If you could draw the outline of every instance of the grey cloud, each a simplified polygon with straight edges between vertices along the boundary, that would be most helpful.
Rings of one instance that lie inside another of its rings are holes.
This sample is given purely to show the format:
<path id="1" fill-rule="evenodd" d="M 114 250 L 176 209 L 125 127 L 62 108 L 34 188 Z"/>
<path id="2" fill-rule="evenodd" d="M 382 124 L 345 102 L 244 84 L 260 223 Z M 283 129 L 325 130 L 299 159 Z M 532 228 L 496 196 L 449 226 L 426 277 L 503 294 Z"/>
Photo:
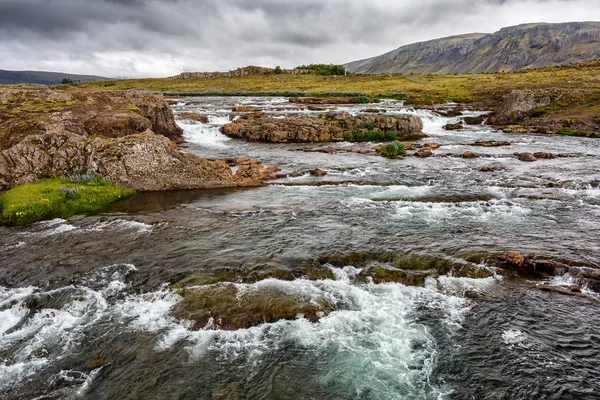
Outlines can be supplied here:
<path id="1" fill-rule="evenodd" d="M 526 22 L 535 22 L 543 18 L 556 22 L 568 19 L 600 19 L 600 6 L 596 0 L 427 0 L 384 0 L 374 1 L 352 0 L 162 0 L 0 0 L 0 69 L 60 69 L 69 72 L 95 73 L 106 75 L 158 76 L 178 73 L 184 70 L 226 70 L 249 64 L 283 65 L 288 67 L 311 62 L 344 62 L 376 55 L 408 43 L 449 35 L 476 31 L 491 32 L 503 26 Z"/>

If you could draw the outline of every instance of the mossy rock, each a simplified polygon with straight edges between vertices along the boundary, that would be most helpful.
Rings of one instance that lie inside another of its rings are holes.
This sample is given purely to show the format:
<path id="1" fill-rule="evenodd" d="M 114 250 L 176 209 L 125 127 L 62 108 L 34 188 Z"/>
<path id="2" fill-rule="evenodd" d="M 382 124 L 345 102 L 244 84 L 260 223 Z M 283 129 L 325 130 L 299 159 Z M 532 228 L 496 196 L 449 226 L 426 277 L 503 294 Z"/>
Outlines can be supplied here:
<path id="1" fill-rule="evenodd" d="M 193 321 L 193 330 L 208 329 L 235 330 L 283 320 L 294 320 L 301 315 L 312 322 L 316 322 L 322 317 L 334 311 L 334 305 L 323 299 L 315 301 L 306 296 L 286 293 L 274 287 L 249 288 L 241 291 L 234 283 L 217 285 L 181 290 L 177 293 L 183 297 L 182 301 L 172 308 L 172 314 L 175 318 Z"/>
<path id="2" fill-rule="evenodd" d="M 437 276 L 438 274 L 435 270 L 423 271 L 409 271 L 387 266 L 376 265 L 363 269 L 356 277 L 356 281 L 366 283 L 371 281 L 376 284 L 389 283 L 400 283 L 407 286 L 418 286 L 423 287 L 425 283 L 426 278 L 430 276 Z"/>
<path id="3" fill-rule="evenodd" d="M 317 261 L 322 264 L 330 264 L 336 267 L 352 266 L 359 267 L 364 267 L 375 264 L 384 263 L 399 269 L 417 271 L 434 270 L 441 274 L 445 274 L 450 271 L 452 264 L 450 260 L 439 257 L 419 254 L 386 252 L 355 252 L 351 253 L 336 253 L 320 256 Z"/>

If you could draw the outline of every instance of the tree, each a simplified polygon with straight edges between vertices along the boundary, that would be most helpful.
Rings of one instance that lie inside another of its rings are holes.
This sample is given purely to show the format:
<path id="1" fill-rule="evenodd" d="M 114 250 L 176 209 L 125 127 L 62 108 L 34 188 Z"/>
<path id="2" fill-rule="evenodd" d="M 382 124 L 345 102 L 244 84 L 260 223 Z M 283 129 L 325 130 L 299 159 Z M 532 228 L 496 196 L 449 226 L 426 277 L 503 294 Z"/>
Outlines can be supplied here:
<path id="1" fill-rule="evenodd" d="M 74 81 L 66 77 L 62 80 L 61 84 L 69 84 L 74 83 Z"/>
<path id="2" fill-rule="evenodd" d="M 282 70 L 280 66 L 276 66 L 274 70 L 274 74 L 282 74 Z"/>

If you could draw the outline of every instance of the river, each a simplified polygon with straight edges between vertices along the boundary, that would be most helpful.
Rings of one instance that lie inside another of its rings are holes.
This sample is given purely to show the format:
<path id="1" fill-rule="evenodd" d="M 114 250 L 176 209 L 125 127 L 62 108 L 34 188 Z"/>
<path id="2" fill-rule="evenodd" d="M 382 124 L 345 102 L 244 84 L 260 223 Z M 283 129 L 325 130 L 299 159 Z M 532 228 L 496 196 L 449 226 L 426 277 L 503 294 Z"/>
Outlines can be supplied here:
<path id="1" fill-rule="evenodd" d="M 290 269 L 332 255 L 396 253 L 464 260 L 475 254 L 512 251 L 549 256 L 600 268 L 600 140 L 552 135 L 504 134 L 483 125 L 448 132 L 441 127 L 461 118 L 445 118 L 431 111 L 407 108 L 400 102 L 388 100 L 374 106 L 389 112 L 421 116 L 427 140 L 441 145 L 430 158 L 386 159 L 375 154 L 298 152 L 304 145 L 251 143 L 226 137 L 219 132 L 235 104 L 253 105 L 274 116 L 316 114 L 280 98 L 192 97 L 178 100 L 174 113 L 194 112 L 210 116 L 209 125 L 178 118 L 185 139 L 184 150 L 207 158 L 251 157 L 290 172 L 319 168 L 328 172 L 323 178 L 308 175 L 271 181 L 259 188 L 139 194 L 113 206 L 104 213 L 42 222 L 26 227 L 0 227 L 0 399 L 569 399 L 600 399 L 600 306 L 598 294 L 583 286 L 584 298 L 537 290 L 536 282 L 503 278 L 499 273 L 484 279 L 443 277 L 428 279 L 424 287 L 356 282 L 359 265 L 329 265 L 336 279 L 283 281 L 275 279 L 235 284 L 240 291 L 267 289 L 332 302 L 336 310 L 314 323 L 299 317 L 232 331 L 206 329 L 197 331 L 169 312 L 182 299 L 171 285 L 199 272 L 225 267 L 249 270 L 274 267 Z M 532 163 L 520 162 L 513 153 L 542 151 L 565 155 Z M 510 141 L 510 146 L 486 148 L 470 145 L 480 139 Z M 573 278 L 567 275 L 546 279 L 550 285 L 569 284 Z M 366 106 L 337 106 L 335 110 L 357 113 Z M 468 149 L 481 157 L 467 160 L 459 156 Z M 374 144 L 341 144 L 366 150 Z M 484 164 L 493 171 L 479 171 Z"/>

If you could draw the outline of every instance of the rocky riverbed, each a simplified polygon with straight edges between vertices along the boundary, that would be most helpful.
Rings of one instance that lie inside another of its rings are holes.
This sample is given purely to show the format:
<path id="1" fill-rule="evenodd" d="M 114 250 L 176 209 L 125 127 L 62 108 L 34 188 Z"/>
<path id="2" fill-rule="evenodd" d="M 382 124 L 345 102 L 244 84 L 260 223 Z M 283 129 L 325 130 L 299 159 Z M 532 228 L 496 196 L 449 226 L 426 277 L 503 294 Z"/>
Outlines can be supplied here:
<path id="1" fill-rule="evenodd" d="M 372 150 L 380 143 L 268 143 L 232 138 L 221 133 L 235 106 L 279 120 L 331 113 L 363 114 L 364 105 L 319 105 L 327 110 L 312 110 L 283 98 L 201 98 L 172 99 L 175 119 L 183 131 L 180 151 L 233 166 L 231 173 L 260 161 L 282 169 L 261 187 L 140 193 L 101 214 L 49 221 L 19 228 L 0 227 L 0 396 L 7 398 L 205 398 L 408 399 L 595 398 L 598 391 L 600 321 L 598 287 L 600 219 L 600 142 L 588 138 L 508 134 L 480 124 L 444 131 L 443 126 L 480 116 L 483 112 L 462 109 L 462 115 L 447 116 L 457 105 L 441 105 L 438 112 L 408 108 L 393 100 L 376 104 L 386 117 L 407 115 L 421 118 L 425 139 L 407 141 L 407 156 L 388 160 Z M 564 157 L 537 157 L 535 162 L 522 162 L 515 153 L 569 155 Z"/>

